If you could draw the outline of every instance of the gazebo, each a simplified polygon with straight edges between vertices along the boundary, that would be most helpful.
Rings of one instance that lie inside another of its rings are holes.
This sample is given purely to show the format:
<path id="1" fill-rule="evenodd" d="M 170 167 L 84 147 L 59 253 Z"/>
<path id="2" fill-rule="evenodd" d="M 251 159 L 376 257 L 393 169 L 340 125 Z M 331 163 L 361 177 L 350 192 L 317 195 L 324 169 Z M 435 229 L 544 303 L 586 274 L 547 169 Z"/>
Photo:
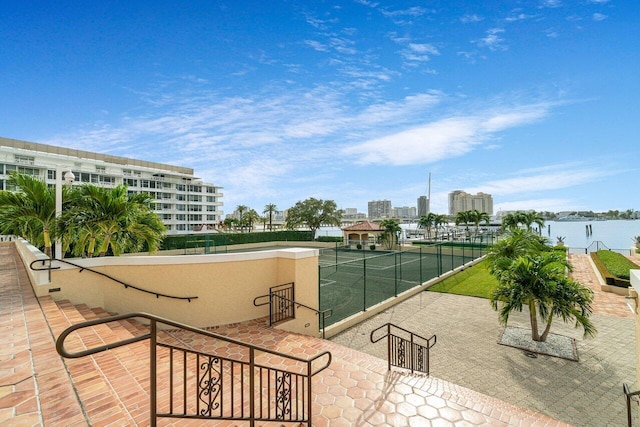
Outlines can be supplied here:
<path id="1" fill-rule="evenodd" d="M 349 248 L 353 244 L 359 244 L 363 247 L 374 244 L 378 241 L 378 237 L 384 233 L 385 229 L 376 222 L 363 221 L 350 226 L 342 227 L 343 236 L 343 240 Z"/>

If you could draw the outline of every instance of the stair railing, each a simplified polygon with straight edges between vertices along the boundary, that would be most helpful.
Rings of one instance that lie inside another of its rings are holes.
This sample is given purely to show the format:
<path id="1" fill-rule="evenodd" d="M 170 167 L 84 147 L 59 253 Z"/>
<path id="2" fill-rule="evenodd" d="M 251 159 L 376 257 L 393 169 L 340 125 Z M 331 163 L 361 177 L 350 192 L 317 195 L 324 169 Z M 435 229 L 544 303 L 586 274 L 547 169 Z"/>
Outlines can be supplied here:
<path id="1" fill-rule="evenodd" d="M 631 392 L 627 383 L 623 383 L 623 391 L 625 395 L 626 399 L 627 419 L 627 427 L 633 427 L 633 421 L 631 403 L 632 397 L 635 401 L 640 394 L 640 390 L 635 391 Z"/>
<path id="2" fill-rule="evenodd" d="M 180 300 L 186 300 L 189 302 L 194 299 L 198 299 L 198 296 L 189 296 L 185 297 L 166 294 L 148 290 L 125 282 L 110 275 L 93 269 L 88 267 L 85 267 L 63 259 L 44 259 L 40 260 L 35 260 L 30 263 L 30 269 L 34 271 L 40 271 L 49 270 L 49 281 L 51 281 L 51 270 L 57 270 L 61 268 L 58 266 L 52 266 L 51 262 L 54 261 L 64 263 L 79 268 L 79 274 L 86 270 L 107 278 L 124 286 L 125 289 L 130 288 L 149 294 L 157 296 L 156 298 L 162 297 Z M 34 264 L 41 263 L 43 267 L 47 261 L 48 263 L 48 267 L 38 268 Z"/>
<path id="3" fill-rule="evenodd" d="M 256 297 L 253 302 L 255 307 L 266 305 L 270 306 L 269 312 L 270 312 L 269 318 L 270 326 L 272 326 L 286 320 L 295 319 L 295 308 L 304 308 L 313 311 L 318 315 L 319 321 L 319 327 L 323 340 L 325 337 L 325 330 L 326 320 L 332 316 L 333 310 L 329 309 L 321 311 L 301 303 L 295 301 L 294 294 L 294 282 L 288 283 L 271 287 L 269 294 Z M 264 301 L 259 302 L 260 299 L 269 299 Z"/>
<path id="4" fill-rule="evenodd" d="M 371 331 L 370 337 L 371 342 L 375 343 L 387 337 L 387 352 L 388 368 L 390 371 L 392 366 L 404 369 L 409 369 L 413 373 L 416 371 L 429 374 L 429 358 L 430 349 L 437 343 L 437 338 L 435 334 L 429 338 L 425 338 L 395 325 L 391 323 L 387 323 Z M 392 333 L 392 328 L 409 335 L 409 339 L 400 336 L 396 334 Z M 379 337 L 374 339 L 374 335 L 380 330 L 384 330 L 384 334 Z"/>
<path id="5" fill-rule="evenodd" d="M 65 329 L 56 341 L 56 349 L 61 356 L 67 358 L 79 358 L 145 340 L 150 340 L 150 426 L 155 427 L 159 418 L 245 421 L 252 427 L 257 422 L 301 423 L 312 426 L 312 377 L 331 365 L 332 355 L 327 350 L 307 360 L 245 343 L 220 335 L 146 313 L 130 313 L 86 321 Z M 146 319 L 149 323 L 149 333 L 75 352 L 65 350 L 65 340 L 70 334 L 83 328 L 134 318 Z M 235 358 L 214 355 L 170 343 L 159 336 L 159 324 L 240 346 L 242 355 Z M 318 359 L 326 359 L 323 365 L 318 366 Z"/>

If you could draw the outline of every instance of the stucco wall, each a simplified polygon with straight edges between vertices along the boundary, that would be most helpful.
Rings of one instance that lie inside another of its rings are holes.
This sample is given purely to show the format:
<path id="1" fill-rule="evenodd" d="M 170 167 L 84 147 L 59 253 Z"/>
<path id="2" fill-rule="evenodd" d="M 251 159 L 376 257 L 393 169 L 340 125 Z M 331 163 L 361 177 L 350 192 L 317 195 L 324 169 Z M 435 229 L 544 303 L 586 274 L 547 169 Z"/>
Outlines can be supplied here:
<path id="1" fill-rule="evenodd" d="M 56 300 L 66 299 L 75 304 L 83 303 L 93 307 L 101 307 L 110 312 L 124 313 L 143 311 L 197 327 L 203 327 L 240 322 L 269 315 L 268 306 L 254 307 L 253 302 L 255 297 L 268 294 L 270 287 L 289 282 L 295 282 L 295 301 L 317 309 L 319 303 L 317 266 L 319 253 L 317 249 L 288 248 L 269 251 L 206 255 L 111 257 L 67 260 L 84 267 L 94 269 L 124 282 L 153 292 L 184 297 L 198 296 L 190 301 L 170 299 L 140 292 L 89 271 L 53 261 L 53 265 L 61 268 L 51 272 L 51 281 L 31 281 L 37 296 L 49 295 Z M 317 336 L 318 318 L 313 311 L 302 308 L 296 308 L 296 319 L 279 325 L 282 329 Z M 25 246 L 19 250 L 27 268 L 30 258 L 37 259 Z"/>

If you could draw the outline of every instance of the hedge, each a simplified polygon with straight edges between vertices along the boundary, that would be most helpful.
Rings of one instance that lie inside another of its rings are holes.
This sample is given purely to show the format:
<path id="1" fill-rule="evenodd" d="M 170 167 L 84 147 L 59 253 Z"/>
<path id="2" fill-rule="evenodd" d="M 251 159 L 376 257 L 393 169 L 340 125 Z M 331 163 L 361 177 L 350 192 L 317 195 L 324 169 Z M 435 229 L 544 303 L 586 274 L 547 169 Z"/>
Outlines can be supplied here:
<path id="1" fill-rule="evenodd" d="M 609 285 L 621 287 L 630 287 L 630 270 L 640 268 L 621 254 L 615 252 L 604 250 L 601 251 L 593 252 L 590 255 L 596 267 L 604 279 L 606 284 Z"/>
<path id="2" fill-rule="evenodd" d="M 177 235 L 165 236 L 161 246 L 161 250 L 183 249 L 235 245 L 239 244 L 258 243 L 277 241 L 313 241 L 312 236 L 310 231 L 273 231 L 269 232 L 245 233 L 226 233 L 204 234 Z"/>

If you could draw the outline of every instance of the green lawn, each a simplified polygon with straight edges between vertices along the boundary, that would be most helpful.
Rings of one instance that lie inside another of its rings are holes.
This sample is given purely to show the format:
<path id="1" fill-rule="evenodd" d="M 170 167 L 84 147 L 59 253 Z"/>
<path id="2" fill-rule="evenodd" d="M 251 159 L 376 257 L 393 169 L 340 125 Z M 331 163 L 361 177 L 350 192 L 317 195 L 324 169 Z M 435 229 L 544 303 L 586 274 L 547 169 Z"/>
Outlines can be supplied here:
<path id="1" fill-rule="evenodd" d="M 471 267 L 466 269 L 428 288 L 428 291 L 457 294 L 484 298 L 488 299 L 498 285 L 497 279 L 489 273 L 485 262 L 481 262 Z"/>

